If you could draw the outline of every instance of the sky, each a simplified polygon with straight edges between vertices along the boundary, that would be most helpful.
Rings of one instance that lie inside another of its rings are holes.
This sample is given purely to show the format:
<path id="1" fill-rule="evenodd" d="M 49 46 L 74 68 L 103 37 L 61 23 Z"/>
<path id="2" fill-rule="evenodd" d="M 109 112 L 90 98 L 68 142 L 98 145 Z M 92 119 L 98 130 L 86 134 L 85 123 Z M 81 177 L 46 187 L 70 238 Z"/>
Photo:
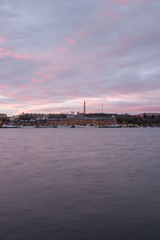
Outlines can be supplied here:
<path id="1" fill-rule="evenodd" d="M 41 113 L 65 113 L 83 111 L 83 101 L 86 100 L 86 112 L 125 113 L 137 114 L 143 112 L 160 112 L 160 0 L 62 0 L 0 0 L 0 113 L 5 113 L 10 116 L 24 112 Z"/>

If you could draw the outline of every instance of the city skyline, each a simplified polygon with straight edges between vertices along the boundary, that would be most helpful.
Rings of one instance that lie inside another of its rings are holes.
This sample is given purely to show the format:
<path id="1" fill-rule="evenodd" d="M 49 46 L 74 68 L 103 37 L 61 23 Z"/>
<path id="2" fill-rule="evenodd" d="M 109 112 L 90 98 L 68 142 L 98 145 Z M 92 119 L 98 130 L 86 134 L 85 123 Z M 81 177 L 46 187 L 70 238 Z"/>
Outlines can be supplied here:
<path id="1" fill-rule="evenodd" d="M 0 1 L 0 25 L 1 29 L 0 36 L 0 113 L 5 113 L 10 116 L 26 112 L 48 113 L 53 112 L 57 113 L 75 111 L 83 112 L 83 102 L 87 102 L 86 109 L 87 112 L 100 112 L 117 113 L 130 113 L 134 114 L 144 112 L 160 112 L 160 83 L 159 79 L 160 75 L 159 65 L 160 57 L 160 42 L 159 17 L 160 2 L 156 0 L 83 0 L 79 1 L 69 0 L 67 1 L 63 0 L 59 1 L 43 0 L 36 1 L 30 0 L 9 0 L 5 1 Z"/>

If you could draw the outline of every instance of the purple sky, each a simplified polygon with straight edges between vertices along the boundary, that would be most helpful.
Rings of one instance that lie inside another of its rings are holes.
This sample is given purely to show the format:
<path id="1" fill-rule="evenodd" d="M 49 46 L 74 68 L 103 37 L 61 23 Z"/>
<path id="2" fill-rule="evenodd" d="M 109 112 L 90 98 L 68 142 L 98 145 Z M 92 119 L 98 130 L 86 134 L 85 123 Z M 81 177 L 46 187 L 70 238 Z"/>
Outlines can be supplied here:
<path id="1" fill-rule="evenodd" d="M 83 101 L 86 100 L 86 108 L 87 112 L 101 112 L 103 104 L 103 112 L 129 113 L 150 112 L 160 112 L 160 0 L 154 0 L 58 0 L 0 0 L 0 113 L 6 113 L 9 115 L 13 115 L 23 112 L 58 112 L 83 111 Z"/>

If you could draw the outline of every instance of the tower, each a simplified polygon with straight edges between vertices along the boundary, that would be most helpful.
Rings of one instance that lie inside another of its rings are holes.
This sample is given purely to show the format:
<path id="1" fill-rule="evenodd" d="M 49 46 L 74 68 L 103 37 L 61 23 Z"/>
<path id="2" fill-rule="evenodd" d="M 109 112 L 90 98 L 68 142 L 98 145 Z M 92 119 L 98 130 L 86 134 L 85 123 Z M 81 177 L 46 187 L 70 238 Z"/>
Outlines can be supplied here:
<path id="1" fill-rule="evenodd" d="M 86 112 L 85 102 L 84 100 L 84 116 Z"/>

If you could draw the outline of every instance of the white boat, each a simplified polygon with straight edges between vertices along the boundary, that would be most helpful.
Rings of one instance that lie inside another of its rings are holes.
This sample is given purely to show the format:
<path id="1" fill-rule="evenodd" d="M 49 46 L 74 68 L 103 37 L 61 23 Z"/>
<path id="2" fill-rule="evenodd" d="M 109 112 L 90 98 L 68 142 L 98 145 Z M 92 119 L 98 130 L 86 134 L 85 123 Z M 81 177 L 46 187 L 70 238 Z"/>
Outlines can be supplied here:
<path id="1" fill-rule="evenodd" d="M 23 128 L 29 129 L 36 128 L 36 126 L 23 126 Z"/>
<path id="2" fill-rule="evenodd" d="M 106 125 L 105 128 L 120 128 L 122 126 L 117 124 L 113 124 L 111 125 Z"/>

